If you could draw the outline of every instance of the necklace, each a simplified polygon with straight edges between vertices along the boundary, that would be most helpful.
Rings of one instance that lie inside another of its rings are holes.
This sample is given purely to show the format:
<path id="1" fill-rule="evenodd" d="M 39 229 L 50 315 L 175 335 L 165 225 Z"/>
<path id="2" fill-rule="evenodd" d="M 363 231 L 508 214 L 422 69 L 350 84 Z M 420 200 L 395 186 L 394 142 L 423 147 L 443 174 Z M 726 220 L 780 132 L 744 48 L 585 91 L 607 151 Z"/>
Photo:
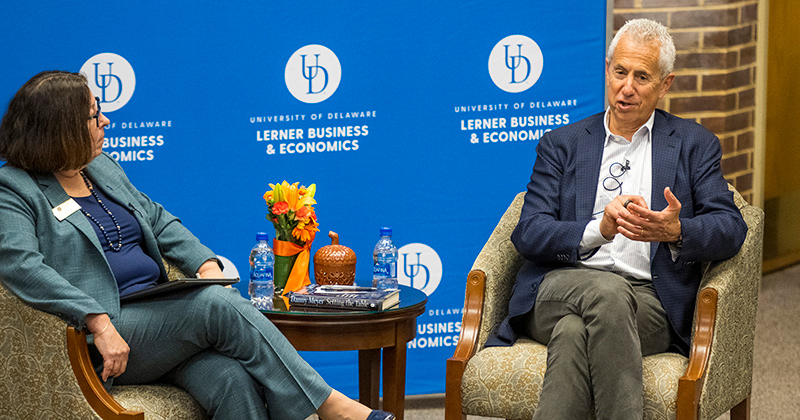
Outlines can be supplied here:
<path id="1" fill-rule="evenodd" d="M 112 243 L 105 229 L 98 220 L 87 211 L 85 209 L 81 208 L 82 213 L 93 222 L 97 225 L 112 251 L 117 252 L 121 251 L 122 243 L 121 228 L 114 215 L 106 206 L 95 191 L 83 171 L 79 171 L 82 177 L 84 182 L 91 194 L 96 200 L 101 207 L 110 217 L 115 226 L 118 238 L 118 242 L 116 245 Z"/>

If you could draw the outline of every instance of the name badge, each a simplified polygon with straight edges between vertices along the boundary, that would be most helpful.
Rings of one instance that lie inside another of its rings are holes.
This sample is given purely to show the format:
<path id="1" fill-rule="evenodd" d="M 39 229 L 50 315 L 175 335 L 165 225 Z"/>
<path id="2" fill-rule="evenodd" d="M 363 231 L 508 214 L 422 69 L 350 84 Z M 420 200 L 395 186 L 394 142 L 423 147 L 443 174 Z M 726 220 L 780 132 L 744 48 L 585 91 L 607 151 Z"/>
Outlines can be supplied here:
<path id="1" fill-rule="evenodd" d="M 62 221 L 75 212 L 80 210 L 81 206 L 73 199 L 71 198 L 66 201 L 52 209 L 54 215 L 58 221 Z"/>

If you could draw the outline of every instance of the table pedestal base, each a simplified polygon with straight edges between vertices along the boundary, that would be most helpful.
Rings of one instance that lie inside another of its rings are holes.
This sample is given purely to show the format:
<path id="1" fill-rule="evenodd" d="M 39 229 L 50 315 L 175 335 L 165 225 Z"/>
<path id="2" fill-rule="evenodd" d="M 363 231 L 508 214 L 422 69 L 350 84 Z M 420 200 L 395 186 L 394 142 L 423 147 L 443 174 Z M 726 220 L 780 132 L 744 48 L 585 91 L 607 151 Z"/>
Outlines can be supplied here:
<path id="1" fill-rule="evenodd" d="M 405 289 L 411 296 L 401 294 L 401 307 L 381 312 L 313 313 L 270 311 L 264 313 L 286 337 L 298 351 L 337 351 L 358 350 L 359 401 L 375 410 L 379 408 L 379 384 L 381 373 L 381 356 L 383 356 L 383 410 L 394 413 L 398 420 L 403 420 L 404 414 L 406 359 L 407 352 L 406 344 L 416 336 L 416 318 L 425 311 L 426 296 L 422 292 L 410 288 L 401 288 L 401 292 Z M 407 306 L 402 305 L 404 299 L 408 302 L 416 302 Z"/>

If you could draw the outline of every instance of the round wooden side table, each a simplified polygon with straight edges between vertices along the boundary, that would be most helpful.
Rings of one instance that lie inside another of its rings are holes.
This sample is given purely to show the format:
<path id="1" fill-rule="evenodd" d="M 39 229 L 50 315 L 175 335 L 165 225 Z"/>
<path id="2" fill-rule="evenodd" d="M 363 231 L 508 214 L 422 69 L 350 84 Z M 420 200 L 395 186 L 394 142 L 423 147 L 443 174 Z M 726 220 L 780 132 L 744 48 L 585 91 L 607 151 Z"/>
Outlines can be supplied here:
<path id="1" fill-rule="evenodd" d="M 275 310 L 263 312 L 287 338 L 298 351 L 337 351 L 358 350 L 359 401 L 374 409 L 379 408 L 379 384 L 381 356 L 383 354 L 383 410 L 394 413 L 398 420 L 404 419 L 404 408 L 406 365 L 406 344 L 416 336 L 416 318 L 424 312 L 427 298 L 424 292 L 400 284 L 400 303 L 395 307 L 382 311 L 360 311 L 306 312 L 286 307 L 282 300 L 275 299 Z"/>

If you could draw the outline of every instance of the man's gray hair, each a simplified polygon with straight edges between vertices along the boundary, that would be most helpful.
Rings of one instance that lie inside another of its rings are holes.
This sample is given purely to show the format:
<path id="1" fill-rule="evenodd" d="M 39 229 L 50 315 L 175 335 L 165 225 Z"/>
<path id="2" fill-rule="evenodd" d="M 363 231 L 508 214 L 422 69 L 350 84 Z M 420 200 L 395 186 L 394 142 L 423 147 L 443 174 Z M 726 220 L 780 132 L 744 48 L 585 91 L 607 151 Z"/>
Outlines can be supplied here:
<path id="1" fill-rule="evenodd" d="M 632 42 L 641 44 L 653 41 L 660 43 L 659 64 L 662 79 L 672 72 L 675 60 L 676 52 L 673 40 L 666 27 L 658 22 L 648 19 L 641 18 L 627 21 L 620 29 L 613 38 L 608 48 L 607 59 L 611 61 L 617 44 L 619 40 L 623 35 L 627 35 Z"/>

